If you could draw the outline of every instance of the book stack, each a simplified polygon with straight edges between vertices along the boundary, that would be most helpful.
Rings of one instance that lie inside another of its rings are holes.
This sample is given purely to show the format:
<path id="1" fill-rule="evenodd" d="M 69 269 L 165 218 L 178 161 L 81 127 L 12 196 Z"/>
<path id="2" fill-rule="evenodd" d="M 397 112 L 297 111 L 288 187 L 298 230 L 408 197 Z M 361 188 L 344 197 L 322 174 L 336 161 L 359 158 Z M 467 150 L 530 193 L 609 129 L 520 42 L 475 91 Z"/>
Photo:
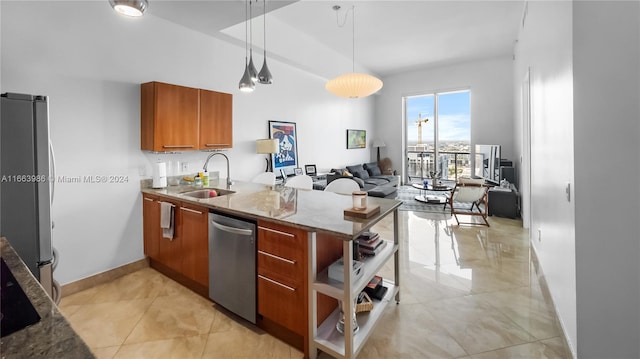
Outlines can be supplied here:
<path id="1" fill-rule="evenodd" d="M 359 250 L 362 255 L 373 256 L 377 254 L 386 246 L 387 242 L 381 239 L 378 233 L 370 232 L 365 232 L 359 236 L 357 240 L 359 245 Z"/>
<path id="2" fill-rule="evenodd" d="M 381 276 L 375 275 L 363 290 L 372 298 L 380 300 L 383 298 L 386 293 L 388 288 L 382 285 L 383 279 Z"/>

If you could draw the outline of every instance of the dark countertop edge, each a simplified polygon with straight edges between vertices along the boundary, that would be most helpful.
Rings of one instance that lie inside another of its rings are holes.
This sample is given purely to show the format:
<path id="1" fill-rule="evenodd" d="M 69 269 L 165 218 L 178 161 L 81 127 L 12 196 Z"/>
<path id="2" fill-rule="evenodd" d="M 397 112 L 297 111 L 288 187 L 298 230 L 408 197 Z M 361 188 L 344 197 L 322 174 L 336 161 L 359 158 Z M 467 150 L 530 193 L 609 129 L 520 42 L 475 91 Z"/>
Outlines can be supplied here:
<path id="1" fill-rule="evenodd" d="M 50 358 L 58 357 L 71 358 L 95 358 L 88 346 L 74 330 L 45 291 L 20 258 L 6 238 L 0 237 L 1 256 L 5 261 L 10 270 L 42 319 L 37 323 L 15 332 L 0 339 L 0 353 L 1 357 Z"/>
<path id="2" fill-rule="evenodd" d="M 286 225 L 292 227 L 301 229 L 312 232 L 320 232 L 335 236 L 345 240 L 354 240 L 368 229 L 364 229 L 352 235 L 311 226 L 307 226 L 297 223 L 288 221 L 282 218 L 276 218 L 264 216 L 260 216 L 253 213 L 245 212 L 217 206 L 215 204 L 202 202 L 197 199 L 179 194 L 190 189 L 196 190 L 209 188 L 214 189 L 216 187 L 209 187 L 199 188 L 188 186 L 169 186 L 163 189 L 145 188 L 140 189 L 143 194 L 148 194 L 169 199 L 188 203 L 226 214 L 233 215 L 253 220 L 261 220 Z M 396 203 L 387 209 L 370 218 L 353 218 L 352 221 L 357 222 L 368 222 L 365 228 L 370 228 L 402 205 L 401 200 Z"/>

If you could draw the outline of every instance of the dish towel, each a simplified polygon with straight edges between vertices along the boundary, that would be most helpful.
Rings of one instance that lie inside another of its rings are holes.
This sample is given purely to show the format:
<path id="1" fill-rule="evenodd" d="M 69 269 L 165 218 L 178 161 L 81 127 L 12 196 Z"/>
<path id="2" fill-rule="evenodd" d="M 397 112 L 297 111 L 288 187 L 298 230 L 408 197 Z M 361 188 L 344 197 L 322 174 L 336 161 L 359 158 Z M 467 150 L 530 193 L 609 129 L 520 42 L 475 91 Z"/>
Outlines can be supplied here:
<path id="1" fill-rule="evenodd" d="M 164 202 L 160 202 L 161 207 L 160 210 L 160 225 L 162 229 L 163 238 L 167 238 L 173 241 L 174 229 L 174 205 L 170 203 Z"/>

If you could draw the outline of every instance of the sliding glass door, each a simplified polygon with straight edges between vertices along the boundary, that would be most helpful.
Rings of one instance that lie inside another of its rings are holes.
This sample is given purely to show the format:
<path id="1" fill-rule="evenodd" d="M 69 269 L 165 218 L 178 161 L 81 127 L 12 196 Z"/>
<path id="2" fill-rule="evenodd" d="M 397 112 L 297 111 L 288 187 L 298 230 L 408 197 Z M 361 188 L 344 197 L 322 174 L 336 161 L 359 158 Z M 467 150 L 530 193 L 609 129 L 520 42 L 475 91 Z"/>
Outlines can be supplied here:
<path id="1" fill-rule="evenodd" d="M 459 175 L 471 176 L 470 159 L 470 90 L 455 91 L 408 96 L 404 98 L 404 105 L 406 129 L 406 164 L 405 175 L 409 182 L 419 182 L 426 178 L 438 177 L 444 180 L 456 180 Z"/>

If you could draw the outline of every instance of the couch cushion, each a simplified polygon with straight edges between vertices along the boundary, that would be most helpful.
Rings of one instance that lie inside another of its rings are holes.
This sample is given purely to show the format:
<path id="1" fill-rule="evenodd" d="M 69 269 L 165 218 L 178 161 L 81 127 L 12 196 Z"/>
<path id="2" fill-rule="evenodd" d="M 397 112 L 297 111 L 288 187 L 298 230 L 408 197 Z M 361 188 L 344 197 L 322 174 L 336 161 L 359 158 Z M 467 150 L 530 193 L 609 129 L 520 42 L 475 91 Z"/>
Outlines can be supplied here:
<path id="1" fill-rule="evenodd" d="M 367 171 L 370 176 L 378 176 L 382 174 L 381 170 L 377 163 L 375 162 L 370 162 L 372 163 L 367 163 L 363 165 L 363 168 Z"/>
<path id="2" fill-rule="evenodd" d="M 381 186 L 390 183 L 387 179 L 375 177 L 369 177 L 369 178 L 364 180 L 365 183 L 377 186 Z"/>

